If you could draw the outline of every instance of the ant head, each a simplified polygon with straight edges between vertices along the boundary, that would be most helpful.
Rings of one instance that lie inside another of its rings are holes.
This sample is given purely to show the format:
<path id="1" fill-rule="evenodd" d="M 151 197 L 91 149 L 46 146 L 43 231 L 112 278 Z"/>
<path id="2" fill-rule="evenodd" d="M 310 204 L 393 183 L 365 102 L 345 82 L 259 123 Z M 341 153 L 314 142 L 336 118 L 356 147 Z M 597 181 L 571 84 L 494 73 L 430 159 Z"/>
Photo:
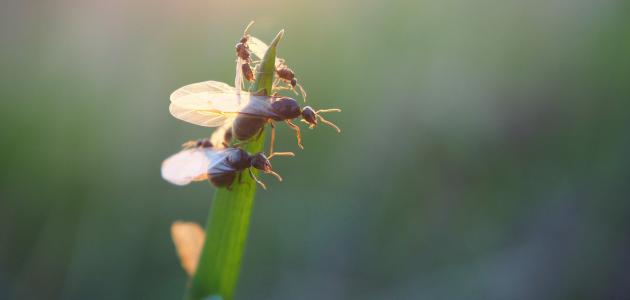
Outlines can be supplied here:
<path id="1" fill-rule="evenodd" d="M 250 162 L 252 167 L 264 171 L 262 172 L 268 173 L 272 171 L 272 166 L 268 158 L 261 152 L 251 156 Z"/>
<path id="2" fill-rule="evenodd" d="M 282 116 L 287 119 L 292 119 L 296 118 L 300 116 L 300 108 L 296 100 L 288 97 L 283 97 L 274 101 L 271 105 L 274 111 Z"/>
<path id="3" fill-rule="evenodd" d="M 301 114 L 303 119 L 308 123 L 310 127 L 313 127 L 317 125 L 317 115 L 315 111 L 309 106 L 305 106 L 303 109 Z"/>
<path id="4" fill-rule="evenodd" d="M 249 36 L 248 35 L 244 35 L 240 40 L 240 43 L 244 44 L 247 43 L 247 42 L 249 38 Z"/>
<path id="5" fill-rule="evenodd" d="M 342 131 L 333 123 L 325 119 L 321 114 L 329 112 L 340 112 L 341 110 L 336 108 L 330 109 L 324 109 L 315 111 L 309 106 L 305 106 L 302 112 L 303 121 L 302 119 L 301 121 L 308 124 L 311 129 L 317 125 L 318 120 L 334 129 L 339 133 Z"/>
<path id="6" fill-rule="evenodd" d="M 295 87 L 297 84 L 297 80 L 298 79 L 295 78 L 291 79 L 290 83 L 292 87 Z"/>

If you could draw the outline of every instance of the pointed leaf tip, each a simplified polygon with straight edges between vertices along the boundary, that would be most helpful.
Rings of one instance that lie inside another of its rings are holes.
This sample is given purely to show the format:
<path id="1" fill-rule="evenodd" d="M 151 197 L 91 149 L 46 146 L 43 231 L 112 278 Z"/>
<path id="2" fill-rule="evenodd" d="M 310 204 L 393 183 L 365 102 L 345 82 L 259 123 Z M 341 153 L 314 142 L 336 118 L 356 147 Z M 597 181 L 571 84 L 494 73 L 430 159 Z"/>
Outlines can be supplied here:
<path id="1" fill-rule="evenodd" d="M 276 47 L 277 45 L 284 35 L 284 29 L 278 32 L 278 33 L 272 42 L 271 41 L 270 47 Z"/>

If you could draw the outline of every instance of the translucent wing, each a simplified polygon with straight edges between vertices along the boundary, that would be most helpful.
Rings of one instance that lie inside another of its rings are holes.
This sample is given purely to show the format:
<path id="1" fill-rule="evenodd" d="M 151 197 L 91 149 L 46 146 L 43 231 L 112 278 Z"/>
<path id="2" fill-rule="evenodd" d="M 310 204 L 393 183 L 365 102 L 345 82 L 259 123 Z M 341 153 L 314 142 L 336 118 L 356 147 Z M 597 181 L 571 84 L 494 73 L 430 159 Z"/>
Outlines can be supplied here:
<path id="1" fill-rule="evenodd" d="M 235 74 L 235 81 L 234 85 L 236 88 L 236 93 L 239 94 L 243 88 L 244 80 L 243 82 L 243 77 L 242 64 L 247 63 L 239 57 L 237 57 L 236 67 Z"/>
<path id="2" fill-rule="evenodd" d="M 248 46 L 252 54 L 256 56 L 258 59 L 262 60 L 268 48 L 268 45 L 256 37 L 250 36 L 248 40 Z M 276 67 L 277 67 L 282 64 L 284 64 L 284 59 L 276 57 L 276 63 L 275 61 Z"/>
<path id="3" fill-rule="evenodd" d="M 178 119 L 197 125 L 207 127 L 217 127 L 231 124 L 235 118 L 235 114 L 227 114 L 216 111 L 210 111 L 200 110 L 179 106 L 174 103 L 170 103 L 169 110 L 172 116 Z"/>
<path id="4" fill-rule="evenodd" d="M 243 81 L 244 76 L 242 66 L 243 68 L 243 64 L 249 63 L 249 61 L 244 61 L 238 53 L 239 51 L 237 47 L 237 59 L 235 77 L 235 85 L 234 85 L 237 90 L 237 95 L 243 89 L 244 79 Z M 244 30 L 242 39 L 250 36 L 247 33 L 249 29 L 254 23 L 254 21 L 250 21 Z M 240 40 L 238 45 L 236 46 L 240 45 Z"/>
<path id="5" fill-rule="evenodd" d="M 207 179 L 208 170 L 218 163 L 222 162 L 228 154 L 227 152 L 210 148 L 194 148 L 180 151 L 163 161 L 161 168 L 162 177 L 167 181 L 176 185 L 186 185 L 193 181 L 199 181 Z"/>
<path id="6" fill-rule="evenodd" d="M 171 225 L 171 233 L 181 265 L 190 278 L 194 274 L 200 255 L 205 237 L 205 232 L 197 223 L 177 221 Z"/>
<path id="7" fill-rule="evenodd" d="M 268 48 L 268 45 L 256 37 L 250 36 L 247 42 L 247 44 L 251 53 L 255 55 L 258 59 L 262 59 L 264 55 Z"/>
<path id="8" fill-rule="evenodd" d="M 232 123 L 238 114 L 247 114 L 267 118 L 279 116 L 273 110 L 270 105 L 270 97 L 264 96 L 254 96 L 247 92 L 242 92 L 238 95 L 233 89 L 230 93 L 222 92 L 206 91 L 196 88 L 194 93 L 180 93 L 178 97 L 171 97 L 171 103 L 169 110 L 173 116 L 184 121 L 198 125 L 208 127 L 217 127 Z M 195 85 L 194 83 L 181 89 Z M 200 86 L 206 83 L 199 83 Z"/>
<path id="9" fill-rule="evenodd" d="M 218 149 L 222 148 L 225 148 L 225 145 L 230 143 L 232 138 L 232 124 L 230 123 L 231 124 L 226 124 L 218 128 L 214 131 L 210 137 L 210 142 L 215 146 L 213 147 Z"/>
<path id="10" fill-rule="evenodd" d="M 188 95 L 206 92 L 225 93 L 230 93 L 235 91 L 235 88 L 225 83 L 216 81 L 204 81 L 206 82 L 193 83 L 180 88 L 173 92 L 170 97 L 171 101 L 174 99 L 180 98 Z"/>
<path id="11" fill-rule="evenodd" d="M 237 90 L 225 83 L 214 81 L 208 81 L 191 84 L 178 89 L 172 93 L 170 98 L 171 104 L 169 108 L 170 113 L 177 118 L 198 125 L 208 127 L 215 127 L 230 123 L 233 119 L 234 113 L 238 112 L 240 107 L 249 101 L 249 93 L 243 92 L 237 95 Z"/>

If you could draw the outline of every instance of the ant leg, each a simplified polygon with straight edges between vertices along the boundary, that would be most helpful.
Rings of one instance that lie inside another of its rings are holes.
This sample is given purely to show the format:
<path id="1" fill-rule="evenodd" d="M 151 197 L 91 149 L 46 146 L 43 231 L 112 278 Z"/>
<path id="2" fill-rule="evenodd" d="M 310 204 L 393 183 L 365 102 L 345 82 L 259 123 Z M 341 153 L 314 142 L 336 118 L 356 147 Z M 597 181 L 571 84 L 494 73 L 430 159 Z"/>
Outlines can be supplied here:
<path id="1" fill-rule="evenodd" d="M 252 171 L 251 168 L 248 168 L 249 173 L 250 177 L 264 189 L 266 190 L 266 185 L 255 176 Z"/>
<path id="2" fill-rule="evenodd" d="M 306 104 L 307 95 L 306 92 L 302 86 L 302 85 L 298 84 L 300 83 L 296 84 L 296 85 L 299 89 L 303 99 Z"/>
<path id="3" fill-rule="evenodd" d="M 268 159 L 270 159 L 274 156 L 291 156 L 291 157 L 295 156 L 294 153 L 290 152 L 274 152 L 275 136 L 275 126 L 273 122 L 270 122 L 271 128 L 271 134 L 270 147 Z"/>
<path id="4" fill-rule="evenodd" d="M 181 145 L 182 148 L 185 149 L 195 148 L 197 144 L 197 141 L 195 140 L 189 140 Z"/>
<path id="5" fill-rule="evenodd" d="M 295 88 L 289 84 L 286 85 L 288 85 L 287 89 L 290 89 L 295 95 L 299 95 Z"/>
<path id="6" fill-rule="evenodd" d="M 269 161 L 272 157 L 277 156 L 286 156 L 293 157 L 296 155 L 292 152 L 276 152 L 272 154 L 268 157 Z"/>
<path id="7" fill-rule="evenodd" d="M 259 132 L 256 136 L 254 140 L 257 140 L 261 137 L 264 130 L 264 126 L 261 128 L 260 128 Z"/>
<path id="8" fill-rule="evenodd" d="M 274 89 L 279 90 L 293 90 L 295 93 L 295 90 L 291 87 L 289 83 L 288 83 L 284 80 L 280 78 L 276 78 L 274 81 Z M 283 85 L 284 84 L 286 85 Z"/>
<path id="9" fill-rule="evenodd" d="M 278 85 L 279 86 L 274 87 L 278 90 L 288 90 L 292 89 L 290 87 Z"/>
<path id="10" fill-rule="evenodd" d="M 275 126 L 273 122 L 270 122 L 271 130 L 270 146 L 269 153 L 270 157 L 273 156 L 274 151 L 273 151 L 275 140 Z"/>
<path id="11" fill-rule="evenodd" d="M 298 146 L 302 149 L 304 149 L 301 139 L 301 133 L 300 128 L 289 120 L 284 121 L 294 130 L 295 130 L 297 139 Z"/>
<path id="12" fill-rule="evenodd" d="M 242 172 L 239 172 L 238 175 L 238 181 L 239 185 L 242 184 Z"/>
<path id="13" fill-rule="evenodd" d="M 263 88 L 258 89 L 260 90 L 254 91 L 253 95 L 258 96 L 267 96 L 267 93 L 265 89 Z M 250 87 L 250 89 L 252 88 L 254 87 Z"/>
<path id="14" fill-rule="evenodd" d="M 289 90 L 293 91 L 297 96 L 297 93 L 293 87 L 292 87 L 288 84 L 284 85 L 286 86 L 278 86 L 277 88 L 280 90 Z"/>

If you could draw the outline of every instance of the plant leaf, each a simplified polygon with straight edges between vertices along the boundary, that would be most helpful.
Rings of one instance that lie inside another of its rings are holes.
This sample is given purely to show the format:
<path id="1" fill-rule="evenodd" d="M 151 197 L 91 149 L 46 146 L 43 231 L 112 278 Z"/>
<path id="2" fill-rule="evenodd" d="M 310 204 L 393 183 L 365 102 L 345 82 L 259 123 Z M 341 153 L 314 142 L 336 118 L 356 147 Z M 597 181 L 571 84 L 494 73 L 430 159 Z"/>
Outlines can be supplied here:
<path id="1" fill-rule="evenodd" d="M 216 190 L 209 214 L 206 231 L 206 237 L 199 262 L 185 299 L 197 300 L 213 295 L 219 295 L 224 300 L 232 300 L 234 294 L 246 241 L 256 188 L 256 184 L 245 171 L 239 174 L 241 180 L 236 179 L 230 190 L 222 188 Z M 285 31 L 281 30 L 270 45 L 257 72 L 253 90 L 257 91 L 264 90 L 267 95 L 271 95 L 275 72 L 276 48 Z M 244 144 L 242 148 L 251 154 L 263 151 L 265 136 L 264 131 L 258 137 Z M 258 170 L 253 171 L 258 175 Z"/>

